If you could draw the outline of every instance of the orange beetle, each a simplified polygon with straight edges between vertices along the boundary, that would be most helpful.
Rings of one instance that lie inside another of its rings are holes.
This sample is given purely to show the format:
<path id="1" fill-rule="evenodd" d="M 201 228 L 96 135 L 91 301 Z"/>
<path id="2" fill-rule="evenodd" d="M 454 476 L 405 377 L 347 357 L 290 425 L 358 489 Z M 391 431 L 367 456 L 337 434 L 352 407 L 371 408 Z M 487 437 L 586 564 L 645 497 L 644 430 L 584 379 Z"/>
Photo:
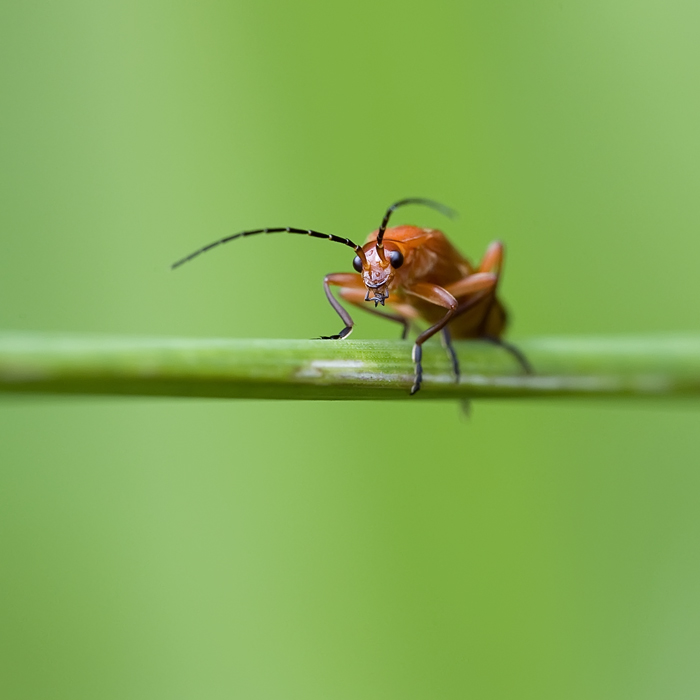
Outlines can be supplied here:
<path id="1" fill-rule="evenodd" d="M 387 228 L 391 214 L 399 207 L 410 204 L 421 204 L 435 209 L 448 216 L 455 215 L 451 209 L 431 200 L 420 198 L 409 198 L 398 201 L 389 207 L 378 230 L 370 234 L 363 247 L 348 239 L 311 230 L 288 227 L 256 229 L 231 235 L 206 246 L 173 264 L 173 269 L 216 246 L 238 238 L 257 234 L 282 232 L 306 235 L 338 242 L 353 248 L 356 254 L 352 265 L 357 273 L 334 273 L 324 277 L 324 287 L 327 298 L 346 326 L 338 333 L 321 339 L 338 340 L 348 337 L 354 326 L 352 318 L 332 293 L 331 286 L 340 287 L 339 296 L 350 304 L 403 325 L 402 339 L 407 337 L 412 321 L 422 319 L 432 324 L 415 339 L 412 356 L 416 371 L 410 394 L 420 390 L 422 379 L 422 343 L 440 331 L 450 357 L 456 382 L 460 375 L 459 363 L 452 344 L 452 338 L 478 338 L 498 344 L 513 355 L 527 374 L 533 371 L 524 355 L 514 346 L 501 339 L 508 317 L 496 294 L 503 261 L 503 243 L 495 242 L 489 246 L 478 268 L 474 268 L 455 248 L 441 231 L 405 225 Z M 394 313 L 379 311 L 376 306 L 388 303 Z M 374 307 L 367 307 L 365 302 L 374 302 Z"/>

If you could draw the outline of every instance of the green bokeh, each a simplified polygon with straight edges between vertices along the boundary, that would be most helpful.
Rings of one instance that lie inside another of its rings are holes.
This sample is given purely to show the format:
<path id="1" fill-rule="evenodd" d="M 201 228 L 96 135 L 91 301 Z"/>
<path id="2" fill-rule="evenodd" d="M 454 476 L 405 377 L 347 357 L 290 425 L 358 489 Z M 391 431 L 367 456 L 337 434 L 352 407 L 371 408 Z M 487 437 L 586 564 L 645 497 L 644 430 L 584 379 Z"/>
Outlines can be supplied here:
<path id="1" fill-rule="evenodd" d="M 431 212 L 406 210 L 402 220 L 443 227 L 465 252 L 477 259 L 491 239 L 506 240 L 508 254 L 503 289 L 517 335 L 699 330 L 700 94 L 698 86 L 700 4 L 688 2 L 588 1 L 382 3 L 66 2 L 5 3 L 0 11 L 0 328 L 194 336 L 311 337 L 339 330 L 319 284 L 325 272 L 350 270 L 351 254 L 339 246 L 285 236 L 240 241 L 171 274 L 168 263 L 217 237 L 260 224 L 307 226 L 360 239 L 376 226 L 388 202 L 411 194 L 434 197 L 460 209 L 460 220 L 447 224 Z M 700 693 L 699 414 L 693 407 L 478 402 L 467 424 L 453 405 L 53 399 L 0 402 L 0 696 L 10 698 L 688 698 Z M 395 327 L 360 317 L 355 337 L 391 337 Z"/>

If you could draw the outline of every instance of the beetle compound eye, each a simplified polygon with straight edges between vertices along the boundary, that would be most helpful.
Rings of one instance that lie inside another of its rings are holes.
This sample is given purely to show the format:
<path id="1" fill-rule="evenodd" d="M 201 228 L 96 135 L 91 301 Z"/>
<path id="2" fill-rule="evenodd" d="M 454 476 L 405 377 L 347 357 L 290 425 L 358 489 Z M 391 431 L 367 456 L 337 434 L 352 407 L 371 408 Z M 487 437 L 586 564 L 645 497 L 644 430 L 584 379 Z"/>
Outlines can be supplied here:
<path id="1" fill-rule="evenodd" d="M 391 250 L 393 251 L 388 251 L 388 255 L 391 266 L 395 269 L 401 267 L 404 261 L 404 258 L 401 252 L 397 250 Z"/>
<path id="2" fill-rule="evenodd" d="M 360 257 L 359 256 L 355 256 L 355 257 L 352 264 L 354 269 L 358 272 L 362 272 L 362 261 Z"/>

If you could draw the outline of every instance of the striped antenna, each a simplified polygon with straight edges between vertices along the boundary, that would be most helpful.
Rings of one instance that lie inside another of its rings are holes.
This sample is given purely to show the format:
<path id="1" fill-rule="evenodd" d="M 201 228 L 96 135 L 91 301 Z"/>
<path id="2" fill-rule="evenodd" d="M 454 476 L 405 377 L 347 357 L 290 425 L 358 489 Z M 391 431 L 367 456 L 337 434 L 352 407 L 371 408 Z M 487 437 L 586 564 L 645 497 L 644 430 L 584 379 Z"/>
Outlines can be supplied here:
<path id="1" fill-rule="evenodd" d="M 447 206 L 432 200 L 423 198 L 408 198 L 399 201 L 391 205 L 387 210 L 377 235 L 376 244 L 379 253 L 383 247 L 382 242 L 390 217 L 394 210 L 402 206 L 412 204 L 417 204 L 427 206 L 436 210 L 450 218 L 455 218 L 458 212 Z"/>
<path id="2" fill-rule="evenodd" d="M 203 253 L 208 251 L 220 245 L 239 238 L 259 234 L 264 234 L 282 232 L 296 234 L 307 235 L 312 237 L 326 239 L 335 242 L 341 243 L 354 249 L 357 254 L 364 258 L 361 247 L 354 243 L 349 239 L 336 236 L 332 234 L 327 234 L 311 230 L 288 227 L 280 227 L 276 228 L 266 228 L 246 231 L 235 234 L 221 239 L 199 249 L 187 256 L 172 264 L 171 269 L 175 269 Z"/>

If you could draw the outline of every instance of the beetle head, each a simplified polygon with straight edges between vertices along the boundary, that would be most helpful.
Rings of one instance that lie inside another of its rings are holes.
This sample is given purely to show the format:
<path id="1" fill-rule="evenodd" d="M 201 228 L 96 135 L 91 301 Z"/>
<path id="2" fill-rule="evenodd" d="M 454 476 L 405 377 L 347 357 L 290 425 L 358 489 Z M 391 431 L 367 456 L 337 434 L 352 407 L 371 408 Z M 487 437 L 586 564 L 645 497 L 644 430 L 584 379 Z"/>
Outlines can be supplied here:
<path id="1" fill-rule="evenodd" d="M 353 261 L 353 268 L 360 273 L 367 290 L 365 301 L 374 301 L 375 307 L 379 304 L 383 305 L 388 297 L 394 280 L 396 270 L 403 264 L 404 258 L 403 253 L 396 244 L 392 243 L 387 247 L 373 243 L 367 244 L 362 251 L 363 255 L 358 254 Z"/>

